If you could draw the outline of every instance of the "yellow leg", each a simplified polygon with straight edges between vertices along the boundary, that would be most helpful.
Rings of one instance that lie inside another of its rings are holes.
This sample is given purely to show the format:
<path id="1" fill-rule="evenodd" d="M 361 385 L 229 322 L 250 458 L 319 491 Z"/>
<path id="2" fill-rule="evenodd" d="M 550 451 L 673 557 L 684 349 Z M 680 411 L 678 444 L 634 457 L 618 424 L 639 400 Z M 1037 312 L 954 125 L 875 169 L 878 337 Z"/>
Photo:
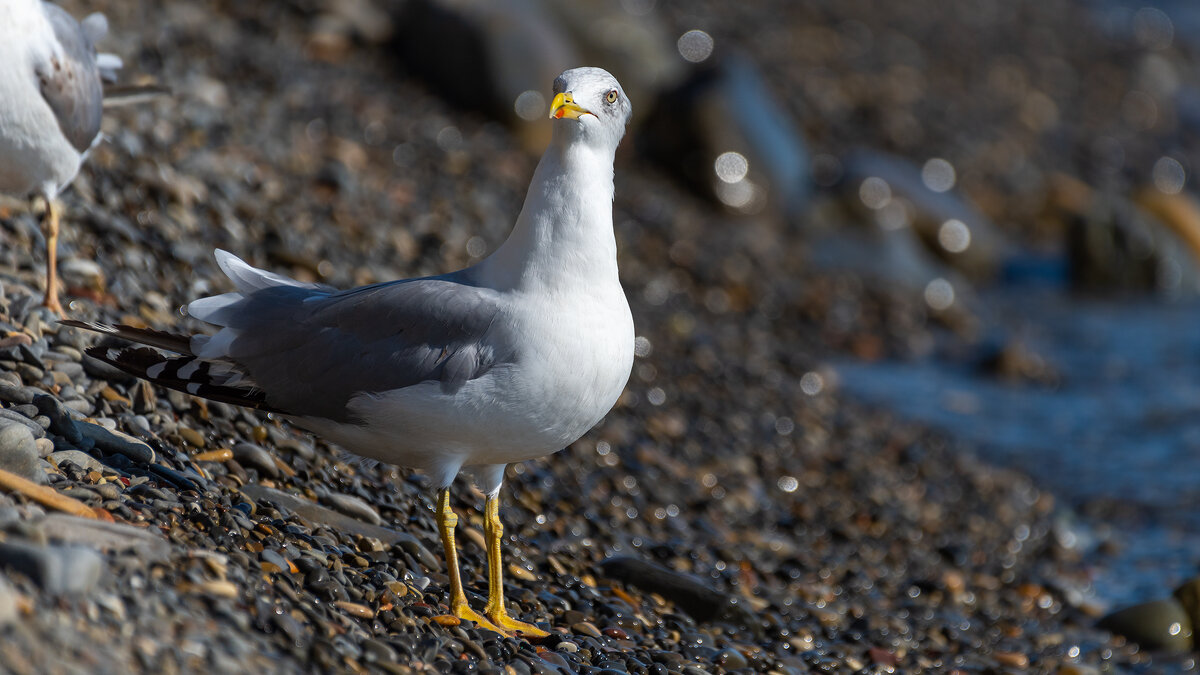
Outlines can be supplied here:
<path id="1" fill-rule="evenodd" d="M 438 499 L 437 522 L 447 564 L 450 587 L 450 606 L 451 614 L 458 619 L 472 621 L 489 630 L 506 635 L 507 633 L 469 607 L 461 581 L 455 539 L 455 529 L 458 518 L 450 506 L 450 492 L 448 487 L 439 491 Z"/>
<path id="2" fill-rule="evenodd" d="M 59 316 L 63 316 L 64 312 L 58 298 L 57 253 L 57 245 L 59 230 L 59 213 L 52 200 L 46 199 L 46 211 L 42 220 L 42 227 L 47 246 L 46 291 L 42 304 Z"/>
<path id="3" fill-rule="evenodd" d="M 484 613 L 491 622 L 505 629 L 518 632 L 528 637 L 547 637 L 548 633 L 528 623 L 511 618 L 508 614 L 504 601 L 501 546 L 503 534 L 503 525 L 499 517 L 499 495 L 491 495 L 486 498 L 485 509 L 485 538 L 487 547 L 489 586 L 489 594 Z"/>

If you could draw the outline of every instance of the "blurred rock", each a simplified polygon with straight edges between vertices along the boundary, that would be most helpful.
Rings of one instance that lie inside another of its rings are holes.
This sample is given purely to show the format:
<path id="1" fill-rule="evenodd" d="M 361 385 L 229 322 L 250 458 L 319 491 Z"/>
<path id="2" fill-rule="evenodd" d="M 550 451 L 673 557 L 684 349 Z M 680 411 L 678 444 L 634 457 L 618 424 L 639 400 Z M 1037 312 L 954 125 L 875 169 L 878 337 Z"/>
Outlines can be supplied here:
<path id="1" fill-rule="evenodd" d="M 663 92 L 655 102 L 638 136 L 639 148 L 660 166 L 695 191 L 738 213 L 754 213 L 769 208 L 788 218 L 801 214 L 812 191 L 808 150 L 794 122 L 763 80 L 750 58 L 735 53 L 713 58 L 715 63 L 698 69 L 677 87 Z"/>
<path id="2" fill-rule="evenodd" d="M 513 0 L 452 2 L 448 0 L 412 0 L 399 6 L 394 23 L 396 28 L 391 47 L 406 69 L 451 103 L 513 124 L 528 151 L 540 154 L 549 138 L 550 126 L 539 123 L 549 111 L 549 84 L 562 70 L 591 63 L 604 66 L 620 80 L 636 111 L 646 110 L 659 90 L 675 84 L 681 77 L 683 62 L 675 52 L 672 38 L 651 10 L 634 15 L 623 4 L 598 0 L 564 3 L 541 0 Z"/>
<path id="3" fill-rule="evenodd" d="M 412 0 L 399 6 L 395 20 L 396 32 L 390 45 L 405 68 L 454 105 L 500 119 L 510 120 L 519 117 L 513 106 L 522 93 L 532 91 L 545 98 L 544 105 L 536 105 L 538 118 L 547 114 L 549 105 L 547 85 L 563 70 L 581 64 L 580 55 L 565 33 L 539 4 L 530 0 L 515 0 L 452 2 L 445 0 Z"/>
<path id="4" fill-rule="evenodd" d="M 600 566 L 605 575 L 645 591 L 658 594 L 673 602 L 699 622 L 726 621 L 737 624 L 753 624 L 753 616 L 735 597 L 718 591 L 693 576 L 681 573 L 661 565 L 636 558 L 619 556 L 606 559 Z"/>
<path id="5" fill-rule="evenodd" d="M 84 518 L 58 513 L 50 513 L 33 523 L 33 527 L 43 534 L 48 540 L 63 544 L 82 546 L 104 552 L 133 552 L 139 559 L 148 563 L 165 561 L 170 553 L 170 544 L 154 528 L 140 528 L 125 524 Z"/>
<path id="6" fill-rule="evenodd" d="M 1009 242 L 998 228 L 973 205 L 951 188 L 937 192 L 927 184 L 922 168 L 903 158 L 871 151 L 857 151 L 844 160 L 839 186 L 843 202 L 861 216 L 866 215 L 886 229 L 912 228 L 929 251 L 972 280 L 993 279 L 1011 253 Z"/>
<path id="7" fill-rule="evenodd" d="M 1179 600 L 1172 598 L 1141 603 L 1118 610 L 1102 618 L 1098 623 L 1098 627 L 1123 636 L 1139 644 L 1144 649 L 1183 652 L 1193 648 L 1193 629 L 1191 621 Z"/>
<path id="8" fill-rule="evenodd" d="M 16 590 L 5 576 L 0 575 L 0 628 L 8 625 L 16 621 L 19 615 L 18 608 L 18 602 L 19 596 Z"/>
<path id="9" fill-rule="evenodd" d="M 1180 224 L 1177 229 L 1165 224 L 1153 215 L 1122 196 L 1097 190 L 1072 177 L 1058 175 L 1051 180 L 1045 209 L 1050 216 L 1066 224 L 1069 277 L 1073 288 L 1090 292 L 1111 291 L 1154 291 L 1170 297 L 1193 295 L 1200 290 L 1200 262 L 1180 234 L 1188 225 Z M 1152 200 L 1158 210 L 1181 211 L 1173 204 L 1169 209 Z"/>
<path id="10" fill-rule="evenodd" d="M 0 543 L 0 567 L 27 576 L 48 593 L 59 594 L 87 593 L 97 584 L 104 566 L 103 560 L 97 552 L 89 548 L 73 546 L 39 546 L 23 541 L 9 540 Z"/>

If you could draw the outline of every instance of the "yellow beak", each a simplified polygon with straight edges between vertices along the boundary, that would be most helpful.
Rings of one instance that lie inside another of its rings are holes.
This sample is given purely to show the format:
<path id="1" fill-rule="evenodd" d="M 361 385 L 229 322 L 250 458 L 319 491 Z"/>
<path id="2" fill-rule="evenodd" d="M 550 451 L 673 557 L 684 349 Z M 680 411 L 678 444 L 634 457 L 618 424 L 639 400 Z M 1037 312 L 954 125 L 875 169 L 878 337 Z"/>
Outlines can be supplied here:
<path id="1" fill-rule="evenodd" d="M 577 119 L 585 114 L 590 114 L 590 111 L 574 103 L 572 94 L 568 93 L 557 93 L 552 101 L 549 117 L 553 119 L 560 119 L 564 118 Z"/>

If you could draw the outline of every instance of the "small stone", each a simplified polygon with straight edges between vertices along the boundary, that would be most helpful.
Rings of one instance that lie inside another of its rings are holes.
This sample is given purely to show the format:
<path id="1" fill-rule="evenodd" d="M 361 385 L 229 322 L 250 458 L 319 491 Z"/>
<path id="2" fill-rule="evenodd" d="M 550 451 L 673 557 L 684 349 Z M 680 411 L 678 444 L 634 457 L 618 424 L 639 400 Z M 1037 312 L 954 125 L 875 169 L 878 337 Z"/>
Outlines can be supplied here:
<path id="1" fill-rule="evenodd" d="M 748 667 L 748 661 L 744 655 L 736 649 L 731 648 L 727 648 L 718 652 L 713 658 L 713 662 L 721 666 L 730 671 Z"/>
<path id="2" fill-rule="evenodd" d="M 699 622 L 721 620 L 748 625 L 754 625 L 754 617 L 736 598 L 720 592 L 692 576 L 671 569 L 658 564 L 632 557 L 619 556 L 610 558 L 601 563 L 601 569 L 607 576 L 639 588 L 647 592 L 656 593 L 672 601 Z"/>
<path id="3" fill-rule="evenodd" d="M 1173 597 L 1138 604 L 1115 611 L 1104 617 L 1097 624 L 1100 628 L 1122 635 L 1146 649 L 1161 650 L 1178 653 L 1190 650 L 1193 644 L 1193 626 L 1182 603 Z"/>
<path id="4" fill-rule="evenodd" d="M 27 576 L 48 593 L 85 593 L 90 591 L 100 579 L 104 564 L 100 555 L 92 549 L 74 546 L 38 546 L 22 541 L 8 540 L 0 543 L 0 565 L 13 572 Z"/>
<path id="5" fill-rule="evenodd" d="M 82 435 L 76 426 L 68 410 L 55 397 L 48 395 L 39 395 L 34 397 L 33 403 L 41 413 L 50 419 L 50 428 L 54 433 L 62 436 L 72 443 L 79 443 L 82 439 Z"/>
<path id="6" fill-rule="evenodd" d="M 63 461 L 68 461 L 78 466 L 86 471 L 94 470 L 104 472 L 112 473 L 112 469 L 106 466 L 101 462 L 90 455 L 78 450 L 60 450 L 49 454 L 46 459 L 55 466 L 59 466 Z"/>
<path id="7" fill-rule="evenodd" d="M 45 458 L 54 451 L 54 442 L 47 438 L 39 438 L 35 440 L 35 444 L 39 457 Z"/>
<path id="8" fill-rule="evenodd" d="M 100 391 L 100 394 L 103 399 L 111 403 L 121 403 L 127 406 L 131 406 L 131 401 L 126 397 L 118 392 L 109 385 L 105 385 Z"/>
<path id="9" fill-rule="evenodd" d="M 45 474 L 41 469 L 41 463 L 36 442 L 31 432 L 23 425 L 13 423 L 0 428 L 0 467 L 10 472 L 37 483 L 43 483 L 47 480 Z"/>
<path id="10" fill-rule="evenodd" d="M 593 624 L 586 621 L 575 623 L 570 626 L 571 631 L 578 634 L 589 636 L 595 638 L 600 638 L 602 635 L 601 631 Z"/>
<path id="11" fill-rule="evenodd" d="M 1019 652 L 995 651 L 992 656 L 1003 665 L 1018 668 L 1026 668 L 1029 664 L 1029 659 L 1027 655 Z"/>
<path id="12" fill-rule="evenodd" d="M 186 443 L 196 448 L 201 449 L 205 447 L 206 443 L 204 436 L 199 432 L 188 427 L 180 427 L 178 431 L 180 435 Z"/>
<path id="13" fill-rule="evenodd" d="M 147 444 L 125 433 L 115 430 L 109 430 L 100 425 L 83 422 L 79 422 L 76 426 L 83 437 L 88 439 L 94 443 L 96 447 L 107 453 L 113 453 L 120 454 L 136 462 L 149 465 L 155 461 L 155 451 Z"/>
<path id="14" fill-rule="evenodd" d="M 0 401 L 15 404 L 31 404 L 38 390 L 28 387 L 15 385 L 5 382 L 0 382 Z"/>
<path id="15" fill-rule="evenodd" d="M 238 589 L 235 584 L 227 580 L 212 580 L 203 582 L 192 587 L 192 591 L 228 598 L 234 598 L 238 597 Z"/>
<path id="16" fill-rule="evenodd" d="M 191 458 L 195 461 L 224 462 L 234 458 L 234 452 L 227 448 L 221 448 L 215 450 L 199 453 Z"/>
<path id="17" fill-rule="evenodd" d="M 275 444 L 275 448 L 279 451 L 290 452 L 306 460 L 312 460 L 315 456 L 315 450 L 313 444 L 309 441 L 305 441 L 297 439 L 286 439 Z"/>
<path id="18" fill-rule="evenodd" d="M 268 451 L 260 446 L 247 442 L 243 442 L 235 445 L 232 451 L 235 459 L 244 466 L 258 470 L 260 474 L 273 478 L 279 477 L 279 470 Z"/>
<path id="19" fill-rule="evenodd" d="M 360 618 L 369 619 L 375 617 L 375 612 L 368 606 L 352 602 L 339 600 L 334 602 L 333 604 L 347 613 L 353 616 Z"/>
<path id="20" fill-rule="evenodd" d="M 383 519 L 370 504 L 355 496 L 338 493 L 333 493 L 328 496 L 329 502 L 336 510 L 349 516 L 357 518 L 375 525 L 382 525 Z"/>
<path id="21" fill-rule="evenodd" d="M 21 414 L 8 409 L 0 408 L 0 424 L 8 425 L 6 423 L 14 422 L 23 425 L 32 433 L 35 438 L 43 438 L 46 434 L 46 430 L 36 422 Z"/>

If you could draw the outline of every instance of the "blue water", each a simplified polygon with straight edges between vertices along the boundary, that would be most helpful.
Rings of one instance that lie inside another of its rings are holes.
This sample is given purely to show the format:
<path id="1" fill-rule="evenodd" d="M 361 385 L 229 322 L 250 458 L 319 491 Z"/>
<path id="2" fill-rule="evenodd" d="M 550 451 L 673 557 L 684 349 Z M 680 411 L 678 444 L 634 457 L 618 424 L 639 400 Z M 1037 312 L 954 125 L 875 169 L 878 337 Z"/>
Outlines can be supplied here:
<path id="1" fill-rule="evenodd" d="M 844 394 L 970 441 L 988 461 L 1026 471 L 1070 509 L 1094 500 L 1128 503 L 1135 522 L 1118 523 L 1111 535 L 1120 550 L 1115 557 L 1098 560 L 1097 596 L 1114 604 L 1162 596 L 1200 569 L 1200 467 L 1200 302 L 1170 304 L 1147 299 L 1115 302 L 1077 299 L 1060 293 L 1009 291 L 1002 295 L 983 298 L 993 315 L 987 319 L 1046 360 L 1059 373 L 1058 385 L 1006 382 L 962 360 L 934 357 L 918 362 L 864 362 L 845 360 L 834 364 Z M 1087 531 L 1106 533 L 1108 523 L 1076 521 L 1088 541 Z"/>

